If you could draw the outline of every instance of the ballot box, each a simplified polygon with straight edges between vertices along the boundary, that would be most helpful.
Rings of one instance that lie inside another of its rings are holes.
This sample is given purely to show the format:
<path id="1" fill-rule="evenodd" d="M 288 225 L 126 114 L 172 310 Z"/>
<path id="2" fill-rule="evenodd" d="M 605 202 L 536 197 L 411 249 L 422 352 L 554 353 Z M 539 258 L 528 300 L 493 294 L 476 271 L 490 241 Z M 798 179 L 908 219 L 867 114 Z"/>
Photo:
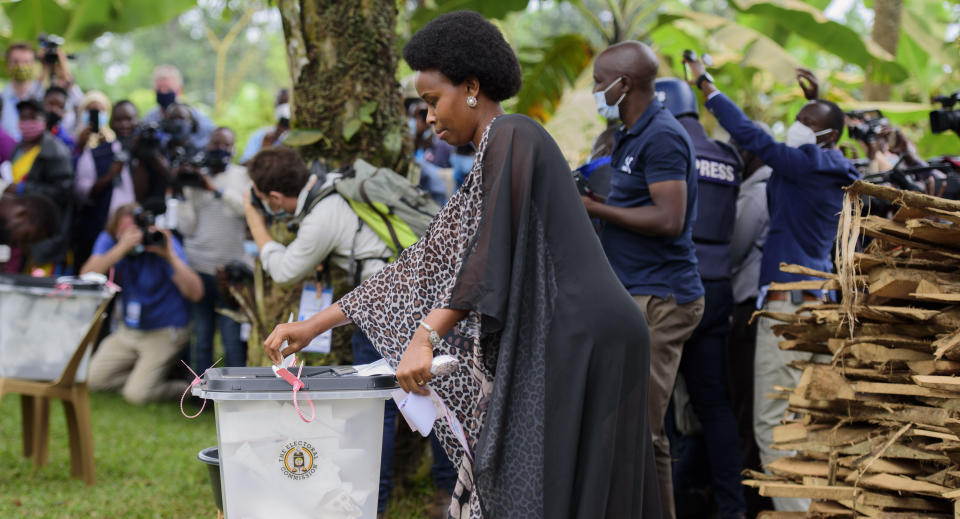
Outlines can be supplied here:
<path id="1" fill-rule="evenodd" d="M 224 512 L 227 519 L 317 518 L 334 519 L 372 519 L 376 518 L 385 401 L 397 386 L 393 375 L 361 376 L 350 366 L 307 366 L 299 374 L 304 386 L 295 396 L 290 382 L 276 376 L 270 367 L 228 367 L 208 370 L 192 391 L 195 396 L 214 401 L 215 407 Z"/>

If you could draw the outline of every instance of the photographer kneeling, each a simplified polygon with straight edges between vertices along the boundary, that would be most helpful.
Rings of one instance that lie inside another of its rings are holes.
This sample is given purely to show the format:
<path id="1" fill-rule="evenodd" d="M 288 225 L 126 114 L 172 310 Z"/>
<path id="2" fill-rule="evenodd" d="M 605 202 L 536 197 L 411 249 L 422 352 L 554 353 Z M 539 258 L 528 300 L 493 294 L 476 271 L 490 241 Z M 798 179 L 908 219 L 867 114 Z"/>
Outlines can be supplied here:
<path id="1" fill-rule="evenodd" d="M 95 243 L 91 256 L 81 269 L 81 273 L 94 272 L 106 274 L 114 270 L 116 283 L 121 287 L 123 324 L 103 341 L 90 362 L 88 383 L 91 390 L 120 390 L 127 401 L 139 404 L 176 397 L 182 392 L 187 382 L 165 380 L 168 372 L 189 340 L 189 301 L 196 302 L 203 298 L 203 285 L 199 276 L 188 266 L 181 245 L 168 230 L 158 230 L 153 224 L 151 215 L 134 204 L 128 204 L 117 209 Z"/>
<path id="2" fill-rule="evenodd" d="M 192 365 L 199 372 L 213 364 L 213 341 L 215 330 L 219 328 L 225 355 L 225 366 L 244 366 L 246 362 L 246 346 L 241 337 L 241 324 L 224 315 L 218 315 L 215 309 L 221 305 L 223 295 L 219 293 L 216 280 L 217 270 L 233 262 L 242 261 L 244 256 L 243 246 L 246 228 L 243 198 L 250 188 L 251 183 L 245 168 L 231 163 L 235 139 L 232 129 L 221 127 L 212 132 L 205 150 L 179 169 L 176 183 L 182 187 L 184 199 L 178 210 L 178 228 L 185 238 L 186 255 L 192 267 L 200 274 L 204 288 L 204 297 L 193 305 L 193 324 L 196 340 L 190 356 Z"/>

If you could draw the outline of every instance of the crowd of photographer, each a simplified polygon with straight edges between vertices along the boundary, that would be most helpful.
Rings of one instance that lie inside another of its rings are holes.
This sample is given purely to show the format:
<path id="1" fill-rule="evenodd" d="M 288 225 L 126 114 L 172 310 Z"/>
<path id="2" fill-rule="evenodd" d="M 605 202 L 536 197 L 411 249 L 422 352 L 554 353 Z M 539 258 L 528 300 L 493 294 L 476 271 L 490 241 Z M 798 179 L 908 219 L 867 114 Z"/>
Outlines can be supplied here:
<path id="1" fill-rule="evenodd" d="M 234 133 L 228 128 L 217 128 L 203 112 L 179 102 L 184 88 L 179 70 L 166 64 L 153 71 L 157 105 L 142 118 L 136 106 L 128 100 L 112 100 L 99 91 L 83 92 L 73 80 L 69 60 L 56 36 L 43 36 L 38 51 L 26 43 L 13 43 L 4 51 L 10 80 L 1 95 L 0 151 L 0 267 L 4 272 L 48 276 L 102 274 L 123 289 L 114 309 L 112 332 L 100 344 L 91 361 L 89 380 L 91 388 L 120 390 L 129 401 L 139 403 L 171 397 L 185 386 L 174 367 L 183 358 L 201 370 L 213 364 L 214 337 L 218 329 L 227 365 L 245 365 L 246 347 L 240 324 L 216 312 L 221 303 L 215 276 L 229 264 L 250 260 L 244 248 L 247 237 L 244 200 L 252 185 L 245 168 L 234 163 Z M 289 109 L 260 145 L 265 149 L 281 142 L 289 126 Z"/>
<path id="2" fill-rule="evenodd" d="M 290 90 L 277 91 L 274 124 L 254 131 L 238 160 L 234 156 L 236 134 L 183 102 L 183 79 L 176 66 L 159 65 L 152 76 L 157 105 L 143 115 L 129 99 L 112 100 L 99 91 L 84 92 L 73 82 L 69 59 L 56 36 L 44 36 L 38 51 L 26 43 L 14 43 L 5 50 L 10 80 L 2 93 L 0 142 L 0 268 L 4 272 L 38 276 L 101 275 L 122 289 L 113 309 L 109 334 L 100 341 L 90 361 L 88 382 L 91 389 L 117 391 L 134 404 L 179 397 L 188 383 L 178 363 L 184 359 L 197 373 L 214 364 L 216 336 L 223 352 L 222 366 L 241 366 L 246 364 L 247 339 L 242 325 L 219 310 L 234 307 L 225 280 L 248 277 L 254 256 L 260 255 L 266 274 L 281 285 L 319 279 L 333 267 L 349 273 L 354 286 L 379 270 L 416 236 L 400 234 L 405 243 L 390 244 L 356 213 L 346 197 L 328 195 L 337 176 L 311 172 L 293 149 L 281 146 L 290 128 Z M 441 205 L 456 187 L 451 159 L 457 150 L 436 138 L 426 120 L 426 105 L 408 91 L 410 139 L 416 149 L 411 159 L 421 170 L 420 185 Z M 393 434 L 398 410 L 390 403 L 386 413 L 379 509 L 384 511 L 392 483 Z M 435 481 L 448 502 L 456 480 L 455 470 L 435 440 Z M 355 362 L 374 362 L 379 356 L 366 336 L 358 332 L 351 341 Z M 284 245 L 274 240 L 266 228 L 274 220 L 285 220 L 296 238 Z M 461 182 L 472 163 L 472 149 L 456 153 Z M 416 214 L 424 228 L 439 207 L 424 194 L 433 209 Z M 421 193 L 404 178 L 413 199 Z"/>
<path id="3" fill-rule="evenodd" d="M 602 52 L 594 67 L 596 109 L 612 124 L 595 142 L 590 160 L 574 174 L 587 214 L 593 219 L 611 267 L 643 313 L 650 332 L 650 418 L 664 517 L 699 516 L 713 506 L 724 519 L 758 511 L 740 486 L 740 471 L 771 463 L 787 453 L 772 450 L 773 430 L 786 412 L 787 402 L 765 398 L 773 386 L 794 387 L 800 374 L 787 365 L 812 356 L 780 350 L 772 318 L 749 319 L 755 309 L 786 313 L 831 296 L 816 291 L 770 292 L 770 283 L 809 279 L 779 271 L 782 262 L 830 272 L 843 187 L 860 178 L 948 198 L 960 198 L 960 160 L 948 157 L 924 160 L 913 143 L 878 110 L 845 112 L 820 96 L 817 78 L 801 68 L 796 76 L 806 100 L 779 143 L 766 122 L 754 121 L 716 87 L 702 60 L 688 50 L 683 59 L 693 81 L 658 77 L 658 59 L 648 46 L 630 41 Z M 85 93 L 75 84 L 57 37 L 43 37 L 39 53 L 27 43 L 10 44 L 5 53 L 10 81 L 0 95 L 0 267 L 5 272 L 39 275 L 103 274 L 122 288 L 111 331 L 90 360 L 89 383 L 92 389 L 117 390 L 134 403 L 173 398 L 187 386 L 171 369 L 184 357 L 198 372 L 214 364 L 214 337 L 219 335 L 227 367 L 245 365 L 247 346 L 241 324 L 218 311 L 229 299 L 219 281 L 259 256 L 266 274 L 279 284 L 318 279 L 335 267 L 356 286 L 395 259 L 417 234 L 400 235 L 394 224 L 423 229 L 472 168 L 472 146 L 456 148 L 438 138 L 428 123 L 429 106 L 410 91 L 404 91 L 414 163 L 420 171 L 419 191 L 404 180 L 411 193 L 403 201 L 424 200 L 407 221 L 358 213 L 352 196 L 338 175 L 310 169 L 294 150 L 281 145 L 290 128 L 290 91 L 277 92 L 274 124 L 255 131 L 235 161 L 235 133 L 183 102 L 183 79 L 175 66 L 159 65 L 153 76 L 157 105 L 141 117 L 135 104 L 94 91 Z M 379 511 L 390 493 L 396 408 L 389 402 L 385 416 Z M 931 114 L 931 130 L 960 132 L 959 93 L 935 99 L 944 106 Z M 436 486 L 450 493 L 457 478 L 453 467 L 434 440 Z M 355 362 L 374 362 L 379 356 L 368 338 L 358 330 L 351 339 Z M 711 138 L 701 123 L 700 100 L 691 85 L 701 92 L 703 104 L 730 138 L 722 141 Z M 272 220 L 283 220 L 294 238 L 279 244 L 267 229 Z M 807 510 L 801 500 L 776 498 L 778 510 Z M 703 503 L 704 487 L 712 487 L 713 504 Z M 883 215 L 890 208 L 875 202 L 869 210 Z M 856 146 L 840 144 L 845 131 Z"/>

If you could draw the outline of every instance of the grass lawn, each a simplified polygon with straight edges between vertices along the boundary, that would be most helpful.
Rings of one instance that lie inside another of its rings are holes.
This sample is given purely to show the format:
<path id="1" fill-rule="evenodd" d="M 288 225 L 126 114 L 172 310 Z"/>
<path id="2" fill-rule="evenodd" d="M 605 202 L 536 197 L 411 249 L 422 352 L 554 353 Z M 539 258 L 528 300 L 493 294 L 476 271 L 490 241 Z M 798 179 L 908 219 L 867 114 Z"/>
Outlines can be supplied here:
<path id="1" fill-rule="evenodd" d="M 22 454 L 20 400 L 17 395 L 6 395 L 0 402 L 0 518 L 215 518 L 217 514 L 205 466 L 195 458 L 199 450 L 216 444 L 216 426 L 211 404 L 198 419 L 188 420 L 181 416 L 177 403 L 153 404 L 141 407 L 128 404 L 117 394 L 93 393 L 91 397 L 97 481 L 92 488 L 70 477 L 69 449 L 63 409 L 59 401 L 52 402 L 48 464 L 37 471 Z M 423 518 L 434 488 L 429 473 L 429 457 L 425 457 L 419 467 L 392 493 L 387 519 Z"/>

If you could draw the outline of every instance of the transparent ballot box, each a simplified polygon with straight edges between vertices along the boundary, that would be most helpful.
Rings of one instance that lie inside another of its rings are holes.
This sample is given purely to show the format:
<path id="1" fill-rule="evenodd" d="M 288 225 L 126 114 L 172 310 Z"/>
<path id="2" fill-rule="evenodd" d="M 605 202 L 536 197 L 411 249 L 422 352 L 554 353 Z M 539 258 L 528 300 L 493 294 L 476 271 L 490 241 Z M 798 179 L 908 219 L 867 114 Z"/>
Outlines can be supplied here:
<path id="1" fill-rule="evenodd" d="M 215 407 L 224 512 L 228 519 L 316 518 L 335 519 L 374 519 L 376 515 L 385 401 L 397 386 L 393 375 L 361 376 L 350 366 L 306 366 L 299 377 L 305 386 L 297 394 L 296 402 L 305 419 L 314 418 L 309 424 L 296 412 L 291 384 L 276 376 L 270 367 L 220 368 L 208 370 L 193 391 L 194 396 L 214 401 Z"/>
<path id="2" fill-rule="evenodd" d="M 33 380 L 54 380 L 59 377 L 83 339 L 99 306 L 113 294 L 105 284 L 84 281 L 74 278 L 40 278 L 20 275 L 0 274 L 0 378 L 15 378 Z M 85 382 L 90 353 L 88 349 L 77 371 L 75 382 Z"/>

